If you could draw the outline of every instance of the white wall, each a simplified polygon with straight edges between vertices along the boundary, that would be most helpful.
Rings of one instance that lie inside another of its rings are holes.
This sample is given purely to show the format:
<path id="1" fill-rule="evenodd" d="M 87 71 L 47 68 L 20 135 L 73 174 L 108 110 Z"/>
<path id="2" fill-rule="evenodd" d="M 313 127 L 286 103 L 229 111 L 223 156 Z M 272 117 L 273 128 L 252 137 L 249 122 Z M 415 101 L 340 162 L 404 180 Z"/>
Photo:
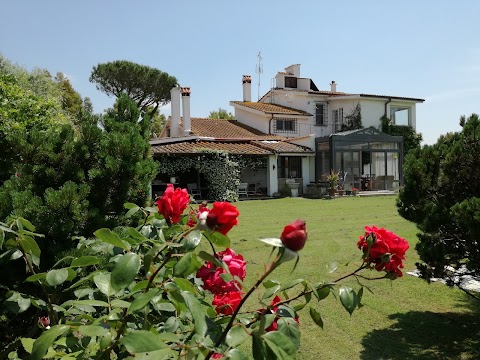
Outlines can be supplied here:
<path id="1" fill-rule="evenodd" d="M 235 119 L 242 123 L 252 127 L 261 131 L 268 134 L 269 132 L 269 121 L 272 115 L 263 114 L 265 115 L 256 114 L 246 110 L 244 110 L 239 107 L 235 107 Z"/>
<path id="2" fill-rule="evenodd" d="M 385 110 L 385 104 L 387 100 L 383 100 L 367 99 L 369 100 L 361 99 L 360 104 L 361 108 L 362 124 L 365 128 L 372 126 L 378 129 L 381 126 L 380 119 L 384 114 Z"/>
<path id="3" fill-rule="evenodd" d="M 269 196 L 273 196 L 274 193 L 278 192 L 278 178 L 277 159 L 276 155 L 271 155 L 268 157 L 267 166 L 267 184 L 268 188 L 267 191 Z"/>

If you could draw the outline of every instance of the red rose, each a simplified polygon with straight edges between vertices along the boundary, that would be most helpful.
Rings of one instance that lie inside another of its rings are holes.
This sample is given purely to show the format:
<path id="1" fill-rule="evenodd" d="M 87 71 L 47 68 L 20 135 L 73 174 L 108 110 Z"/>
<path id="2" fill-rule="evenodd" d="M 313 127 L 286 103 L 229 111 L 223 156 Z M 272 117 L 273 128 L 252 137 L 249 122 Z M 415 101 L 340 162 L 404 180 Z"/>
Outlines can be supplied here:
<path id="1" fill-rule="evenodd" d="M 220 275 L 227 273 L 222 267 L 218 267 L 210 262 L 208 261 L 197 271 L 197 277 L 201 279 L 204 283 L 203 288 L 212 292 L 212 293 L 219 294 L 228 292 L 237 291 L 242 287 L 236 280 L 232 280 L 225 282 Z M 246 263 L 242 255 L 238 255 L 231 249 L 228 248 L 224 251 L 217 253 L 217 258 L 225 263 L 229 270 L 230 274 L 243 280 L 246 275 Z"/>
<path id="2" fill-rule="evenodd" d="M 48 316 L 46 317 L 39 317 L 38 320 L 38 324 L 42 327 L 48 329 L 50 328 L 50 320 Z"/>
<path id="3" fill-rule="evenodd" d="M 281 303 L 281 298 L 279 296 L 275 296 L 272 301 L 270 305 L 270 312 L 272 313 L 276 313 L 278 309 L 277 305 L 280 301 Z M 265 328 L 265 332 L 276 331 L 278 328 L 278 321 L 279 317 L 277 316 L 269 327 Z M 267 313 L 267 309 L 263 309 L 258 312 L 262 315 Z M 299 324 L 299 320 L 298 316 L 293 319 L 298 323 L 296 324 Z"/>
<path id="4" fill-rule="evenodd" d="M 206 219 L 206 225 L 211 229 L 219 232 L 225 235 L 233 226 L 238 224 L 238 219 L 239 213 L 237 209 L 228 202 L 213 202 L 213 208 L 210 210 Z"/>
<path id="5" fill-rule="evenodd" d="M 383 228 L 378 228 L 375 226 L 370 227 L 366 226 L 365 229 L 365 236 L 360 236 L 360 240 L 357 244 L 359 248 L 363 251 L 366 257 L 368 250 L 368 240 L 370 239 L 372 243 L 368 257 L 363 258 L 365 262 L 375 264 L 375 269 L 378 271 L 385 271 L 393 274 L 397 277 L 401 277 L 403 275 L 400 269 L 404 267 L 403 260 L 405 260 L 405 253 L 410 246 L 406 240 Z"/>
<path id="6" fill-rule="evenodd" d="M 243 292 L 235 291 L 218 295 L 220 294 L 215 294 L 212 303 L 212 305 L 216 307 L 217 314 L 232 315 L 242 300 Z"/>
<path id="7" fill-rule="evenodd" d="M 306 225 L 304 221 L 300 220 L 297 220 L 292 223 L 286 226 L 283 231 L 280 238 L 284 246 L 292 251 L 297 252 L 301 250 L 304 246 L 307 239 Z"/>
<path id="8" fill-rule="evenodd" d="M 178 223 L 183 212 L 186 208 L 190 201 L 190 197 L 186 189 L 182 189 L 178 188 L 174 190 L 173 184 L 168 184 L 166 189 L 163 195 L 155 202 L 158 208 L 159 213 L 163 215 L 166 220 L 171 224 Z"/>
<path id="9" fill-rule="evenodd" d="M 222 359 L 223 357 L 223 355 L 219 353 L 214 353 L 211 357 L 211 359 Z"/>

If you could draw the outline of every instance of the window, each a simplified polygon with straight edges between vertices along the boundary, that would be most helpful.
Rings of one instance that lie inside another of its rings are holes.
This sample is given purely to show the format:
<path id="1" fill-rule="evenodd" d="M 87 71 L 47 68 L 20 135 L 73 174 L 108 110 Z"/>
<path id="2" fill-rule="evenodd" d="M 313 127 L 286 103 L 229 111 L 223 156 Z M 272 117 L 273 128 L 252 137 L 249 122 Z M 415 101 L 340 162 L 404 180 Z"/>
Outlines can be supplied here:
<path id="1" fill-rule="evenodd" d="M 287 77 L 286 75 L 285 80 L 285 87 L 288 88 L 297 88 L 297 78 L 295 77 Z"/>
<path id="2" fill-rule="evenodd" d="M 328 122 L 328 111 L 327 113 L 328 106 L 327 102 L 317 102 L 316 104 L 315 102 L 316 108 L 316 123 L 314 123 L 318 126 L 327 126 Z"/>
<path id="3" fill-rule="evenodd" d="M 393 124 L 398 125 L 404 125 L 406 126 L 410 124 L 409 117 L 410 119 L 410 108 L 408 107 L 392 106 L 390 108 L 390 118 Z"/>
<path id="4" fill-rule="evenodd" d="M 298 178 L 302 177 L 302 168 L 301 163 L 302 157 L 296 157 L 280 156 L 277 163 L 278 167 L 278 178 Z"/>
<path id="5" fill-rule="evenodd" d="M 274 118 L 274 132 L 293 132 L 293 133 L 297 132 L 297 121 L 296 119 L 284 118 Z"/>
<path id="6" fill-rule="evenodd" d="M 334 127 L 335 131 L 333 132 L 340 132 L 342 127 L 343 121 L 343 108 L 338 108 L 340 109 L 334 110 L 332 111 L 332 115 L 334 123 Z"/>

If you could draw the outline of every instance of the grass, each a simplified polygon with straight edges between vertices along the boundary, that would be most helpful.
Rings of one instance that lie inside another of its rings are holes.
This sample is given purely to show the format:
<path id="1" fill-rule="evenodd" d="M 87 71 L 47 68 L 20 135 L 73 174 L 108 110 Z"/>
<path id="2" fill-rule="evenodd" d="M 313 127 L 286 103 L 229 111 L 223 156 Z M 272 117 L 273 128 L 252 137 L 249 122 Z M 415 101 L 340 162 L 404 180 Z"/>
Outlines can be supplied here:
<path id="1" fill-rule="evenodd" d="M 319 303 L 313 300 L 310 304 L 323 316 L 324 330 L 314 324 L 309 315 L 308 306 L 299 313 L 302 335 L 300 352 L 297 357 L 303 360 L 316 359 L 480 359 L 480 306 L 458 289 L 452 289 L 438 283 L 429 284 L 421 279 L 406 275 L 397 280 L 365 281 L 375 294 L 365 291 L 363 301 L 365 306 L 350 316 L 335 297 L 331 296 Z M 242 253 L 248 262 L 246 288 L 252 285 L 262 272 L 270 254 L 270 248 L 257 240 L 263 237 L 279 237 L 285 225 L 299 218 L 307 221 L 308 241 L 301 253 L 299 265 L 292 274 L 293 262 L 283 264 L 269 278 L 280 281 L 301 278 L 311 281 L 332 280 L 356 268 L 359 264 L 360 252 L 355 245 L 365 225 L 375 225 L 389 229 L 410 242 L 404 271 L 414 269 L 418 256 L 414 249 L 417 239 L 415 226 L 399 216 L 396 210 L 394 197 L 350 197 L 334 200 L 312 200 L 301 198 L 240 202 L 236 204 L 240 212 L 239 226 L 231 230 L 232 248 L 237 252 Z M 262 293 L 261 289 L 247 306 L 256 309 Z M 337 272 L 330 274 L 326 267 L 334 261 L 338 264 Z M 358 289 L 356 281 L 347 279 L 346 283 Z M 292 289 L 291 294 L 298 290 Z"/>

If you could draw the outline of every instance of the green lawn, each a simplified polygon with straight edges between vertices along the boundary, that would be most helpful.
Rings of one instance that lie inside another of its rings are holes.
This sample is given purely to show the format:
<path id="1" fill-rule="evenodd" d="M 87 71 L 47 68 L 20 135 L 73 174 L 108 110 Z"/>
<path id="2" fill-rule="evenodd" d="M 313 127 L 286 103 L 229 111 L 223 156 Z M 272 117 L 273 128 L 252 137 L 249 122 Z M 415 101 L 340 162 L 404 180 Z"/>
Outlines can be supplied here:
<path id="1" fill-rule="evenodd" d="M 406 275 L 392 282 L 387 280 L 366 282 L 375 294 L 365 292 L 363 302 L 365 306 L 350 317 L 333 295 L 319 303 L 310 302 L 321 313 L 324 323 L 324 330 L 315 325 L 310 318 L 307 307 L 300 312 L 300 326 L 302 331 L 301 348 L 297 358 L 304 360 L 314 359 L 480 359 L 480 304 L 474 302 L 459 289 L 451 289 L 439 283 L 430 284 L 411 276 Z M 256 240 L 263 237 L 279 237 L 285 225 L 297 219 L 303 219 L 307 222 L 308 240 L 296 269 L 292 274 L 293 262 L 284 264 L 271 275 L 271 279 L 282 281 L 297 278 L 303 278 L 311 281 L 332 280 L 356 268 L 361 254 L 356 245 L 365 225 L 374 225 L 387 228 L 410 242 L 405 270 L 412 270 L 418 258 L 414 248 L 417 241 L 415 226 L 399 216 L 396 210 L 394 197 L 349 197 L 333 200 L 312 200 L 301 198 L 291 198 L 262 201 L 247 201 L 235 203 L 240 212 L 240 224 L 229 233 L 233 250 L 243 254 L 248 262 L 246 285 L 253 284 L 268 261 L 271 248 Z M 330 275 L 325 268 L 334 261 L 338 263 L 338 270 Z M 249 305 L 255 308 L 261 290 Z M 347 283 L 358 289 L 357 281 L 351 280 Z"/>

